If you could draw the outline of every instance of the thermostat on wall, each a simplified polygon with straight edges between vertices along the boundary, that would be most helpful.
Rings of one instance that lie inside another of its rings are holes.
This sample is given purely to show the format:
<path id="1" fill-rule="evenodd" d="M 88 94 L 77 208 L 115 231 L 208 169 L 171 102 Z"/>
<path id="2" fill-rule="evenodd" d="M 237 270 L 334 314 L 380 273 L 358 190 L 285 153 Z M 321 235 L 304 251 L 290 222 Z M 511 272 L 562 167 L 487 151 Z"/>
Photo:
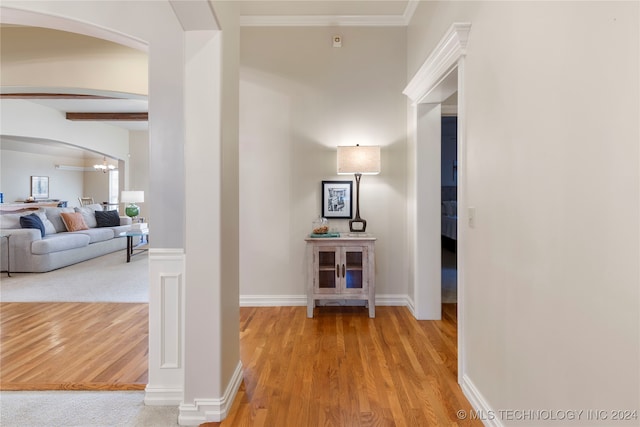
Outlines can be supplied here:
<path id="1" fill-rule="evenodd" d="M 341 35 L 334 35 L 333 38 L 333 47 L 342 47 L 342 39 Z"/>

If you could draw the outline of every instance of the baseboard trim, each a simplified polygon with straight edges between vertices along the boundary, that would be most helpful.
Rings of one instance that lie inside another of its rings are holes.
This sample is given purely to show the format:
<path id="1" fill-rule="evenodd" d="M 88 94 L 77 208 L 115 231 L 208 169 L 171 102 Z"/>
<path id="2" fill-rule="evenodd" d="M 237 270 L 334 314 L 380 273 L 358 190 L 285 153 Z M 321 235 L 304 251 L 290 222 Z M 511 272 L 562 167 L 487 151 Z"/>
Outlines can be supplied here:
<path id="1" fill-rule="evenodd" d="M 504 427 L 500 419 L 500 414 L 491 408 L 491 407 L 467 375 L 463 375 L 461 386 L 463 393 L 470 403 L 473 408 L 474 414 L 466 414 L 468 418 L 481 420 L 485 427 Z"/>
<path id="2" fill-rule="evenodd" d="M 148 406 L 178 406 L 183 400 L 184 393 L 182 389 L 158 388 L 147 386 L 145 390 L 144 404 Z"/>
<path id="3" fill-rule="evenodd" d="M 290 306 L 307 306 L 307 299 L 306 295 L 240 295 L 240 307 L 267 307 Z M 380 294 L 376 296 L 376 306 L 406 306 L 411 308 L 411 302 L 408 295 L 398 294 Z"/>
<path id="4" fill-rule="evenodd" d="M 210 422 L 219 422 L 225 419 L 228 414 L 241 383 L 243 379 L 242 370 L 242 363 L 238 362 L 237 366 L 228 385 L 222 398 L 216 399 L 194 399 L 194 404 L 181 404 L 179 408 L 178 424 L 182 425 L 191 426 L 197 426 L 203 423 Z"/>
<path id="5" fill-rule="evenodd" d="M 307 302 L 306 295 L 240 295 L 240 307 L 267 307 L 290 306 L 306 306 Z"/>

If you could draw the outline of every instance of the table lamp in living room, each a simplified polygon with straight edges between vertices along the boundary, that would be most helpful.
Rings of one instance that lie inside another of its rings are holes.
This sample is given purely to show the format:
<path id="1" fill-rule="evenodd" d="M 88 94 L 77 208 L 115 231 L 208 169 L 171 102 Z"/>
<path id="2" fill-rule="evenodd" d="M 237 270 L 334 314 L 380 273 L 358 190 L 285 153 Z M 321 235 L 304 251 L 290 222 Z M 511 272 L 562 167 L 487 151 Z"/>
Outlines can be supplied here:
<path id="1" fill-rule="evenodd" d="M 128 203 L 125 208 L 125 214 L 131 218 L 134 223 L 136 218 L 139 214 L 140 210 L 136 203 L 140 203 L 144 202 L 144 191 L 121 191 L 121 200 L 124 204 Z"/>

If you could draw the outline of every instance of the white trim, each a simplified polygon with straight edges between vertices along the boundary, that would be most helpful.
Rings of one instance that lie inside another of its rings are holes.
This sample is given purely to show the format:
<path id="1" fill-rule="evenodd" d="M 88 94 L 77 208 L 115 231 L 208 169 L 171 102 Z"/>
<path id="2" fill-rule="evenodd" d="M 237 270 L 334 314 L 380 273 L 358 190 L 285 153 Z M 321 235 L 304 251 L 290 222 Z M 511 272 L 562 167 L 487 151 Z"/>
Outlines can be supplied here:
<path id="1" fill-rule="evenodd" d="M 181 388 L 166 388 L 154 387 L 147 385 L 145 389 L 144 404 L 148 406 L 177 406 L 183 401 L 184 390 Z"/>
<path id="2" fill-rule="evenodd" d="M 184 262 L 185 251 L 180 248 L 176 249 L 172 248 L 149 248 L 149 257 L 159 260 L 168 261 L 180 261 Z"/>
<path id="3" fill-rule="evenodd" d="M 466 54 L 466 47 L 471 24 L 469 23 L 453 23 L 445 35 L 405 88 L 403 92 L 415 105 L 423 102 L 433 89 L 437 87 L 442 80 L 450 73 L 457 64 L 458 60 Z"/>
<path id="4" fill-rule="evenodd" d="M 355 26 L 378 27 L 403 26 L 408 26 L 421 0 L 409 0 L 405 9 L 402 15 L 289 15 L 269 16 L 247 15 L 240 16 L 239 22 L 241 27 L 316 27 L 339 26 Z"/>
<path id="5" fill-rule="evenodd" d="M 240 307 L 267 307 L 290 306 L 306 306 L 307 302 L 307 296 L 303 294 L 298 295 L 240 295 Z M 412 304 L 408 295 L 404 294 L 378 294 L 376 297 L 376 306 L 406 306 L 411 308 Z"/>
<path id="6" fill-rule="evenodd" d="M 152 405 L 179 405 L 184 399 L 184 384 L 185 380 L 184 367 L 184 317 L 185 313 L 184 282 L 185 254 L 182 248 L 150 248 L 149 255 L 149 356 L 148 360 L 149 382 L 145 390 L 145 404 Z"/>
<path id="7" fill-rule="evenodd" d="M 459 249 L 457 253 L 457 261 L 459 268 L 457 268 L 457 294 L 458 358 L 458 383 L 462 382 L 463 377 L 466 373 L 465 330 L 465 320 L 464 309 L 466 305 L 466 289 L 465 268 L 466 264 L 465 251 L 467 239 L 466 229 L 467 219 L 467 186 L 466 175 L 467 167 L 466 118 L 466 98 L 465 73 L 465 57 L 461 57 L 457 63 L 458 79 L 457 111 L 458 115 L 457 124 L 457 146 L 458 178 L 458 194 L 459 224 L 463 224 L 463 226 L 458 225 L 457 245 Z"/>
<path id="8" fill-rule="evenodd" d="M 464 225 L 458 229 L 458 308 L 458 382 L 462 384 L 467 381 L 466 377 L 465 324 L 465 281 L 464 268 L 466 264 L 464 256 L 464 249 L 466 245 L 466 230 L 465 226 L 467 218 L 466 212 L 467 206 L 466 183 L 466 120 L 465 63 L 466 49 L 471 23 L 453 23 L 439 43 L 420 68 L 403 92 L 413 101 L 413 114 L 417 114 L 418 110 L 417 105 L 423 102 L 428 102 L 441 104 L 446 98 L 442 98 L 443 94 L 436 91 L 451 82 L 447 79 L 453 72 L 457 73 L 456 79 L 458 96 L 458 191 L 459 223 Z M 417 117 L 409 118 L 409 124 L 408 135 L 418 135 L 418 122 Z M 416 314 L 421 311 L 421 307 L 412 306 Z M 417 262 L 413 268 L 414 277 L 418 268 Z M 414 278 L 414 286 L 421 286 L 418 281 Z M 427 98 L 433 90 L 434 96 Z M 421 304 L 418 299 L 412 303 Z M 416 295 L 420 289 L 415 289 Z M 419 247 L 416 241 L 415 248 Z"/>
<path id="9" fill-rule="evenodd" d="M 411 304 L 411 302 L 408 294 L 376 294 L 376 306 L 404 306 L 409 307 Z"/>
<path id="10" fill-rule="evenodd" d="M 222 397 L 218 398 L 203 399 L 195 398 L 193 404 L 180 404 L 179 409 L 178 423 L 181 425 L 199 425 L 206 422 L 219 422 L 226 418 L 233 403 L 235 397 L 243 379 L 242 370 L 242 363 L 239 361 Z"/>
<path id="11" fill-rule="evenodd" d="M 46 12 L 29 10 L 11 7 L 3 6 L 0 9 L 0 22 L 3 24 L 9 24 L 24 25 L 47 28 L 86 35 L 120 44 L 140 51 L 149 52 L 149 45 L 145 40 L 90 22 L 80 20 L 62 15 Z"/>
<path id="12" fill-rule="evenodd" d="M 458 106 L 456 105 L 441 105 L 441 112 L 442 116 L 457 116 L 458 114 Z"/>
<path id="13" fill-rule="evenodd" d="M 403 14 L 403 20 L 405 21 L 405 25 L 409 25 L 412 18 L 415 13 L 420 2 L 420 0 L 409 0 L 408 4 L 407 5 Z"/>
<path id="14" fill-rule="evenodd" d="M 300 295 L 240 295 L 240 307 L 267 307 L 290 306 L 306 306 L 307 302 L 307 297 L 304 294 Z"/>
<path id="15" fill-rule="evenodd" d="M 274 16 L 256 16 L 246 15 L 240 17 L 240 27 L 322 27 L 341 26 L 376 27 L 407 26 L 404 15 L 322 15 Z"/>
<path id="16" fill-rule="evenodd" d="M 485 427 L 504 427 L 499 417 L 500 413 L 493 410 L 484 397 L 475 386 L 468 376 L 464 375 L 460 384 L 463 393 L 475 411 L 475 414 L 466 414 L 468 418 L 476 417 L 482 421 Z"/>

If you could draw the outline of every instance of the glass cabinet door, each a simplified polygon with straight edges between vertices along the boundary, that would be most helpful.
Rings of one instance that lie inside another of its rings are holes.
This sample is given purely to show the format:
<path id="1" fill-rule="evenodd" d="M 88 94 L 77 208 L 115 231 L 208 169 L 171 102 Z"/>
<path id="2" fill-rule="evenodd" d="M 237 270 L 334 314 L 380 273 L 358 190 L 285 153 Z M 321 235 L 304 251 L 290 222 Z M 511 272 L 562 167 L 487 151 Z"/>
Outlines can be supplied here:
<path id="1" fill-rule="evenodd" d="M 317 251 L 318 263 L 317 279 L 318 287 L 321 290 L 325 289 L 333 292 L 336 290 L 340 272 L 338 262 L 336 248 L 324 248 Z"/>
<path id="2" fill-rule="evenodd" d="M 358 251 L 346 251 L 345 256 L 346 273 L 345 278 L 345 287 L 348 289 L 362 289 L 363 283 L 363 269 L 362 250 Z"/>
<path id="3" fill-rule="evenodd" d="M 345 247 L 343 250 L 343 267 L 344 292 L 348 293 L 352 292 L 357 293 L 361 293 L 366 286 L 366 279 L 365 275 L 364 262 L 367 250 L 363 247 Z"/>

